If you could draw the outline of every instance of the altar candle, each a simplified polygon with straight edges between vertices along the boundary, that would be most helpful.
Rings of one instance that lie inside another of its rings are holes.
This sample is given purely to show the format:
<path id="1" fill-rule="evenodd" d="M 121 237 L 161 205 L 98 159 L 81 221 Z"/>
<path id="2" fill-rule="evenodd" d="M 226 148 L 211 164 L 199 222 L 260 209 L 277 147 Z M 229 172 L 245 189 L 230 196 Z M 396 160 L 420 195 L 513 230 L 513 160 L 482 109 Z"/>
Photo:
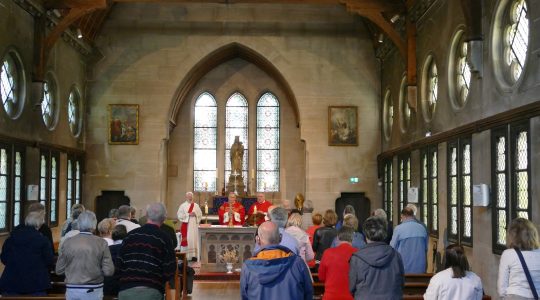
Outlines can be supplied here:
<path id="1" fill-rule="evenodd" d="M 257 207 L 258 206 L 254 205 L 254 214 L 257 214 Z"/>
<path id="2" fill-rule="evenodd" d="M 205 214 L 208 215 L 208 205 L 205 204 L 205 209 L 204 207 L 205 211 Z"/>

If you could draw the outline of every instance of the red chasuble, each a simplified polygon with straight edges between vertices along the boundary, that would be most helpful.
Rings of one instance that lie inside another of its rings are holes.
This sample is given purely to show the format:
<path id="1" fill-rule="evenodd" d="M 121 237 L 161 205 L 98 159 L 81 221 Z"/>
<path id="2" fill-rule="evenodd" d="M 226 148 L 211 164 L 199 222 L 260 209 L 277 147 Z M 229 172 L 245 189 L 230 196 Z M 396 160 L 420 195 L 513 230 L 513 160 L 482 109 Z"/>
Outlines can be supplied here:
<path id="1" fill-rule="evenodd" d="M 187 240 L 188 222 L 184 223 L 185 222 L 182 222 L 181 227 L 181 246 L 183 247 L 187 247 L 188 245 Z M 194 203 L 192 202 L 188 210 L 188 214 L 192 213 L 194 207 Z"/>
<path id="2" fill-rule="evenodd" d="M 268 212 L 268 208 L 273 204 L 265 200 L 261 205 L 258 201 L 253 204 L 250 208 L 248 212 L 248 218 L 252 216 L 254 213 L 254 208 L 256 205 L 257 209 L 257 215 L 258 213 L 257 220 L 257 225 L 258 225 L 262 224 L 265 220 L 263 213 L 267 213 Z"/>
<path id="3" fill-rule="evenodd" d="M 240 214 L 240 221 L 237 221 L 234 217 L 233 215 L 232 219 L 233 221 L 233 225 L 243 225 L 245 214 L 245 209 L 240 203 L 236 202 L 233 204 L 232 211 Z M 224 222 L 224 215 L 228 213 L 229 211 L 229 203 L 227 202 L 220 207 L 218 212 L 219 216 L 219 223 L 222 225 L 228 225 L 229 222 Z"/>

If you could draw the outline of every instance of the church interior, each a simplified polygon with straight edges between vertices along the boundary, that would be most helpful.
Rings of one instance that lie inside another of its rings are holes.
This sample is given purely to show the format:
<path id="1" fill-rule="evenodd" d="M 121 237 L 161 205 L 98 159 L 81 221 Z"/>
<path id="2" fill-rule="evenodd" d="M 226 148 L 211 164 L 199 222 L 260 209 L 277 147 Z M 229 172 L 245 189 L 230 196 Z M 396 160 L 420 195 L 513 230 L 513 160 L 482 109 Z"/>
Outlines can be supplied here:
<path id="1" fill-rule="evenodd" d="M 418 205 L 418 217 L 426 226 L 429 236 L 427 272 L 434 272 L 448 243 L 463 244 L 472 269 L 481 278 L 485 293 L 496 299 L 498 265 L 505 243 L 507 225 L 514 217 L 523 217 L 540 224 L 540 160 L 540 0 L 221 0 L 0 0 L 1 111 L 0 116 L 0 243 L 4 242 L 13 228 L 21 222 L 28 201 L 38 201 L 46 205 L 46 219 L 57 242 L 60 238 L 60 231 L 73 205 L 80 202 L 99 216 L 127 198 L 142 217 L 147 203 L 163 202 L 172 220 L 187 191 L 194 191 L 194 201 L 215 212 L 214 199 L 233 189 L 248 198 L 262 192 L 276 206 L 292 200 L 301 192 L 317 212 L 336 208 L 336 199 L 355 192 L 369 201 L 368 211 L 383 207 L 394 225 L 399 225 L 399 212 L 408 202 Z M 243 144 L 242 172 L 236 174 L 229 158 L 236 135 Z M 238 299 L 239 290 L 223 292 L 222 287 L 205 287 Z M 193 297 L 203 299 L 204 285 L 197 286 Z"/>

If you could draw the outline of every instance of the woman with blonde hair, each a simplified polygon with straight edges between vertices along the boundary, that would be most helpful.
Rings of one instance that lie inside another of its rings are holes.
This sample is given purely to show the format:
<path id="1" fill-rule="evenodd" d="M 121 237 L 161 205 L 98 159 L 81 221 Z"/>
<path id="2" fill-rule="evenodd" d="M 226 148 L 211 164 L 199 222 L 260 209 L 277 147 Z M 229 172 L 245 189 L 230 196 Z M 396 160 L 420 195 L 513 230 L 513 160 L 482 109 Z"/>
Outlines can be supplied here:
<path id="1" fill-rule="evenodd" d="M 295 238 L 298 244 L 299 255 L 307 262 L 314 258 L 314 253 L 312 249 L 308 234 L 301 228 L 302 224 L 302 216 L 297 213 L 292 213 L 288 219 L 285 231 Z"/>
<path id="2" fill-rule="evenodd" d="M 538 299 L 538 294 L 540 294 L 540 244 L 537 228 L 532 222 L 524 218 L 517 218 L 512 221 L 507 234 L 507 247 L 509 248 L 502 253 L 500 261 L 498 279 L 498 292 L 500 297 L 504 299 Z"/>

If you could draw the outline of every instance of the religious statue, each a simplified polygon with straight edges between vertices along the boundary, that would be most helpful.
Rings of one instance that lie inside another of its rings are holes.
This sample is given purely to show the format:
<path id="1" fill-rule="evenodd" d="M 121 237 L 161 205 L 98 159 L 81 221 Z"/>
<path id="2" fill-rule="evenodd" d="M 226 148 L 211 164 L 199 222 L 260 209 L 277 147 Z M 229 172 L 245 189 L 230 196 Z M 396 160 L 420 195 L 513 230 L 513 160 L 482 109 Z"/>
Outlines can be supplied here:
<path id="1" fill-rule="evenodd" d="M 302 212 L 304 204 L 304 197 L 301 193 L 297 193 L 296 197 L 295 195 L 294 204 L 295 206 L 298 211 Z"/>
<path id="2" fill-rule="evenodd" d="M 239 139 L 239 136 L 235 136 L 235 140 L 230 150 L 230 157 L 231 163 L 232 173 L 238 175 L 242 174 L 242 167 L 244 151 L 244 147 L 242 143 Z"/>

